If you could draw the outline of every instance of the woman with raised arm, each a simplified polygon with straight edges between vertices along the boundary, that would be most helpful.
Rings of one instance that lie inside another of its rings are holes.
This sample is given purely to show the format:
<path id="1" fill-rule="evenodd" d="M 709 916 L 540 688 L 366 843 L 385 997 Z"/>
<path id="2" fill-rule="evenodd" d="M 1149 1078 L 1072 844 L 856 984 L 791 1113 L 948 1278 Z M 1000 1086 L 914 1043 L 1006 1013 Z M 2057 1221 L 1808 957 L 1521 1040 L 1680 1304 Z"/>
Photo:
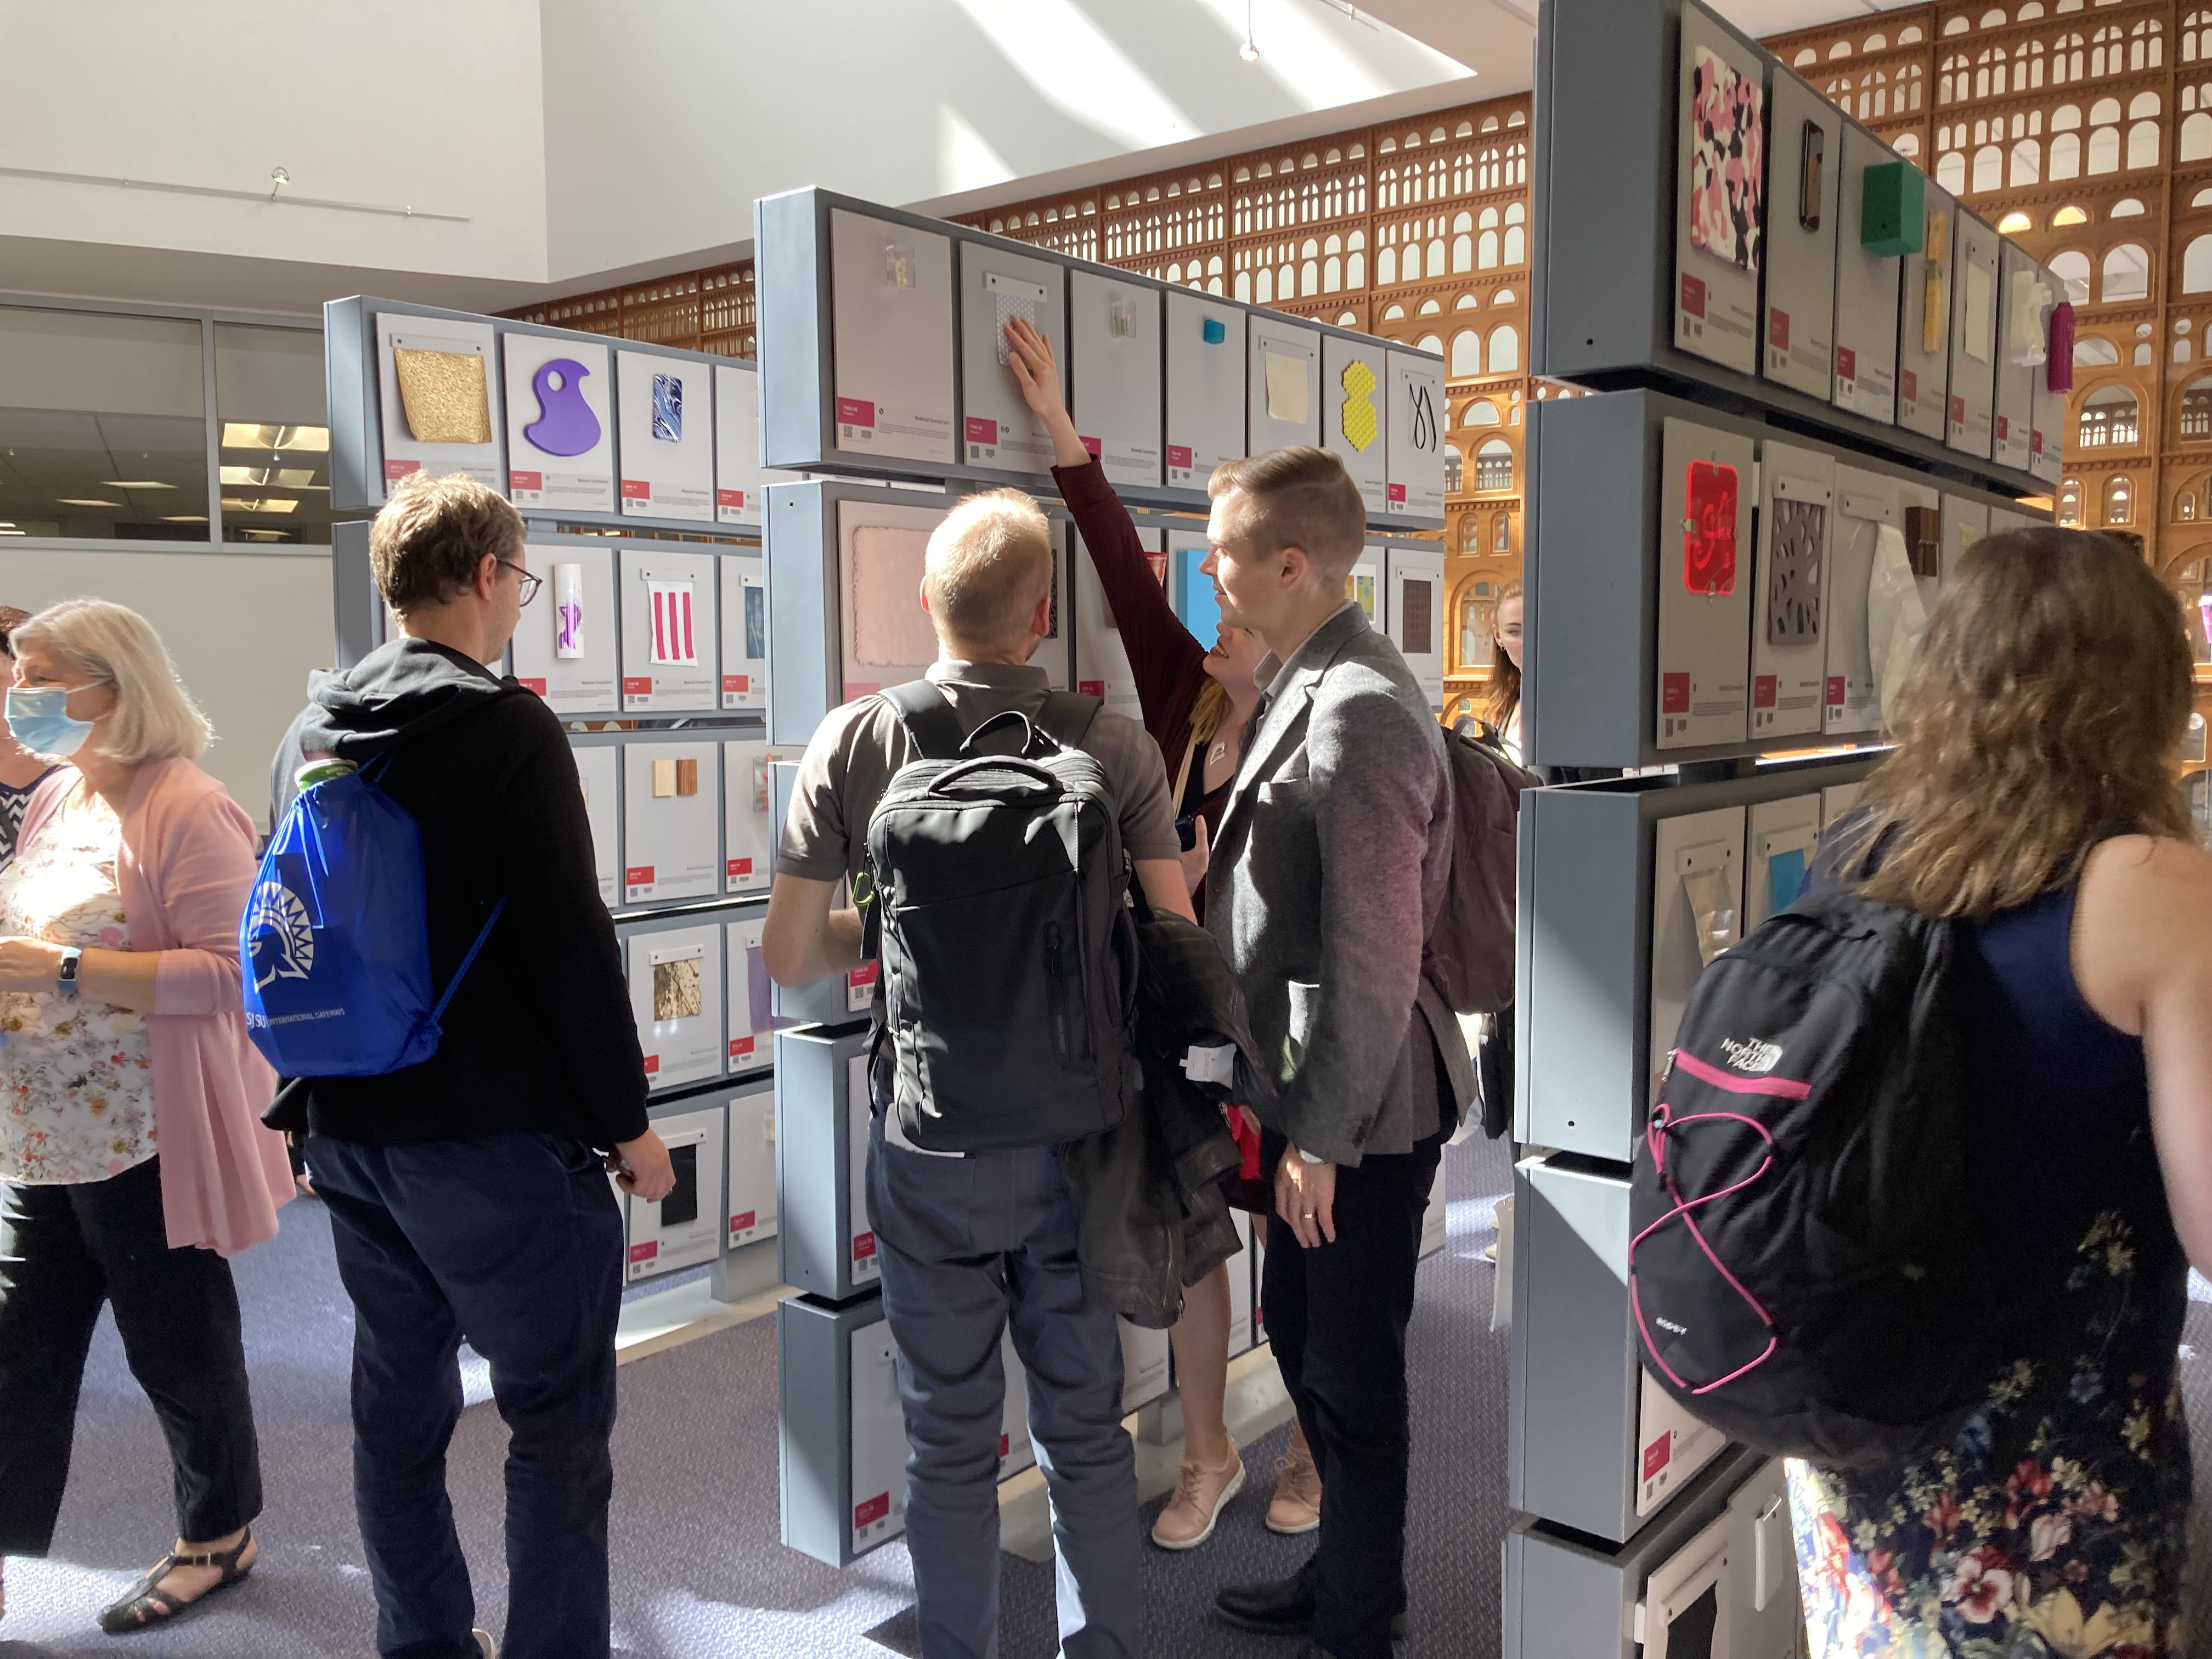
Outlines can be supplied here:
<path id="1" fill-rule="evenodd" d="M 1253 678 L 1267 648 L 1252 631 L 1223 623 L 1210 649 L 1176 617 L 1127 511 L 1082 441 L 1058 392 L 1058 373 L 1050 343 L 1025 320 L 1008 324 L 1009 364 L 1054 445 L 1054 475 L 1093 562 L 1132 669 L 1146 726 L 1164 756 L 1179 820 L 1189 829 L 1184 869 L 1202 922 L 1207 854 L 1242 761 L 1243 736 L 1261 694 Z M 1187 1289 L 1184 1312 L 1171 1331 L 1186 1442 L 1178 1488 L 1152 1530 L 1155 1544 L 1174 1551 L 1195 1547 L 1211 1537 L 1220 1510 L 1243 1487 L 1245 1469 L 1225 1425 L 1224 1406 L 1231 1304 L 1228 1263 Z M 1307 1534 L 1319 1528 L 1322 1482 L 1297 1419 L 1266 1521 L 1271 1531 Z M 1257 1152 L 1256 1130 L 1236 1124 L 1250 1167 Z M 1273 1194 L 1256 1185 L 1249 1208 L 1271 1212 Z"/>
<path id="2" fill-rule="evenodd" d="M 1961 1049 L 1976 1163 L 1965 1193 L 2014 1316 L 2010 1354 L 1954 1445 L 1911 1468 L 1788 1471 L 1813 1656 L 2063 1655 L 2071 1659 L 2178 1654 L 2191 1468 L 2176 1373 L 2189 1265 L 2212 1271 L 2212 858 L 2190 840 L 2191 817 L 2170 765 L 2190 714 L 2192 671 L 2174 596 L 2128 547 L 2100 535 L 2039 527 L 1984 538 L 1947 582 L 1895 710 L 1896 749 L 1870 781 L 1860 810 L 1834 827 L 1822 860 L 1875 900 L 1961 923 Z"/>

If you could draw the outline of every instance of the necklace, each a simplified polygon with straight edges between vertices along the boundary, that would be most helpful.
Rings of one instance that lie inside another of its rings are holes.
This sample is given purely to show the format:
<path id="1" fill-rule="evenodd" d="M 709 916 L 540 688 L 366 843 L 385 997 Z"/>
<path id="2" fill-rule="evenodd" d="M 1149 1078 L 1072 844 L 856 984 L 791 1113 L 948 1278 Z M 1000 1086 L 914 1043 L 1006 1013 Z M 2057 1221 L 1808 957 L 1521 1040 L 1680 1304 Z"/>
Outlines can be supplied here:
<path id="1" fill-rule="evenodd" d="M 1209 750 L 1207 764 L 1212 765 L 1218 764 L 1225 760 L 1227 754 L 1227 747 L 1225 739 L 1215 743 Z"/>

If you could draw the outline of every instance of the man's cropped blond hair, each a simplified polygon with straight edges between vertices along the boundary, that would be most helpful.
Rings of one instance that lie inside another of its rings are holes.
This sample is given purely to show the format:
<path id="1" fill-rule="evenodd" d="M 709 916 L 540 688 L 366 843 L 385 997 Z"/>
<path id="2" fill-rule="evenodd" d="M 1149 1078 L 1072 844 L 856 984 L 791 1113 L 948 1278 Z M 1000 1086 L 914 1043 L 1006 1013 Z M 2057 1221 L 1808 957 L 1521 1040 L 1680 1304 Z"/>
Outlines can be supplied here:
<path id="1" fill-rule="evenodd" d="M 927 550 L 924 580 L 931 616 L 941 642 L 949 647 L 996 653 L 1009 653 L 1022 647 L 1036 606 L 1050 593 L 1053 563 L 1050 523 L 1035 500 L 1018 489 L 1002 489 L 964 499 L 932 534 Z"/>
<path id="2" fill-rule="evenodd" d="M 58 658 L 70 687 L 106 683 L 116 690 L 116 707 L 99 751 L 118 763 L 137 765 L 172 757 L 194 757 L 204 752 L 213 738 L 212 728 L 179 679 L 173 661 L 152 625 L 136 611 L 104 599 L 83 598 L 64 600 L 42 611 L 13 629 L 9 640 L 18 655 L 31 649 Z"/>
<path id="3" fill-rule="evenodd" d="M 485 554 L 517 559 L 525 540 L 525 526 L 514 507 L 488 485 L 461 473 L 435 477 L 418 471 L 402 480 L 373 523 L 370 546 L 373 578 L 387 605 L 403 618 L 418 607 L 440 605 L 456 599 L 472 580 Z"/>
<path id="4" fill-rule="evenodd" d="M 1358 488 L 1335 454 L 1320 447 L 1300 446 L 1271 451 L 1222 464 L 1209 478 L 1208 495 L 1215 500 L 1237 491 L 1245 496 L 1235 520 L 1234 532 L 1257 556 L 1268 557 L 1291 546 L 1299 547 L 1327 573 L 1341 580 L 1358 561 L 1366 544 L 1365 509 Z"/>

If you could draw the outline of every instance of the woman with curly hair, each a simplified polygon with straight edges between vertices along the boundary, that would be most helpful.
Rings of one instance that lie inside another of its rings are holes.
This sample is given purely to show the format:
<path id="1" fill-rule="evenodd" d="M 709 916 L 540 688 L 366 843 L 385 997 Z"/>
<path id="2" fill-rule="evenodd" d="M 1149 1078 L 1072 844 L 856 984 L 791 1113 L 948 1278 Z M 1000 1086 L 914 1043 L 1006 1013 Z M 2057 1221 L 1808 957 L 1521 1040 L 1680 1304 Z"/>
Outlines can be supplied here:
<path id="1" fill-rule="evenodd" d="M 2100 535 L 2038 527 L 1984 539 L 1947 584 L 1895 710 L 1896 747 L 1829 850 L 1869 898 L 1960 923 L 1962 1039 L 1974 1169 L 1966 1193 L 2011 1312 L 2009 1357 L 1993 1374 L 1987 1399 L 1949 1448 L 1910 1468 L 1788 1470 L 1811 1650 L 1816 1659 L 1870 1655 L 2141 1659 L 2185 1650 L 2179 1608 L 2191 1468 L 2176 1373 L 2189 1265 L 2212 1269 L 2212 858 L 2191 842 L 2188 812 L 2170 765 L 2190 714 L 2191 666 L 2174 597 L 2129 548 Z"/>

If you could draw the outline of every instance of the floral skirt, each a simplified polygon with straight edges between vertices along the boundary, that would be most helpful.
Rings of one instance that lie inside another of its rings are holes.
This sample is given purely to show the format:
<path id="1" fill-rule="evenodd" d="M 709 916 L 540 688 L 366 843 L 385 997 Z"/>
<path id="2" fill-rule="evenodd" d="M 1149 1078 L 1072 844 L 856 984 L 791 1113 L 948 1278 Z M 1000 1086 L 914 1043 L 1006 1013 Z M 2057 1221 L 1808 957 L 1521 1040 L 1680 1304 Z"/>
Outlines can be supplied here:
<path id="1" fill-rule="evenodd" d="M 2185 1651 L 2180 1595 L 2191 1483 L 2187 1427 L 2178 1390 L 2177 1346 L 2185 1304 L 2185 1266 L 2161 1203 L 2133 1225 L 2119 1210 L 2100 1215 L 2075 1251 L 2054 1262 L 2045 1295 L 2033 1299 L 2044 1329 L 2066 1333 L 2039 1358 L 2011 1362 L 1950 1449 L 1911 1468 L 1825 1472 L 1793 1460 L 1788 1480 L 1811 1659 L 1893 1655 L 1896 1659 L 2149 1659 Z"/>

